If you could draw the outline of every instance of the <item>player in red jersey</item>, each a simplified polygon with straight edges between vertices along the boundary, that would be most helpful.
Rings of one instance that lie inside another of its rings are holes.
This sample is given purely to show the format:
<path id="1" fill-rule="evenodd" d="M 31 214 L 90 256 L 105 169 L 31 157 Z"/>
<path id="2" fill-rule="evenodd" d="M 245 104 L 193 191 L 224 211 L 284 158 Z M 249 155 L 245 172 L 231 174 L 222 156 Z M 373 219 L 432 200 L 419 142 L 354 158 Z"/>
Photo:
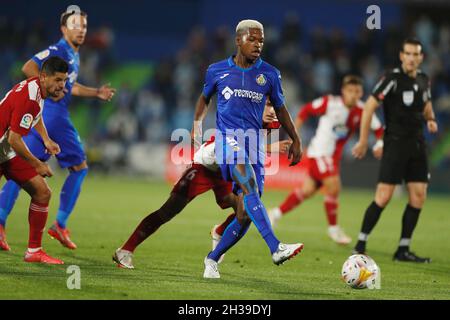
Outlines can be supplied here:
<path id="1" fill-rule="evenodd" d="M 210 190 L 213 190 L 217 204 L 221 209 L 233 208 L 234 212 L 227 219 L 230 223 L 234 218 L 237 211 L 237 199 L 232 190 L 232 183 L 227 181 L 223 180 L 218 166 L 216 162 L 214 148 L 215 146 L 214 137 L 211 140 L 201 145 L 194 155 L 192 162 L 172 189 L 169 199 L 158 209 L 144 218 L 130 237 L 121 247 L 117 249 L 113 256 L 113 261 L 117 263 L 119 267 L 133 269 L 133 254 L 136 247 L 157 230 L 161 226 L 173 218 L 179 213 L 196 197 Z M 279 127 L 273 108 L 266 108 L 266 112 L 263 116 L 263 121 L 268 124 L 270 123 L 269 128 L 275 129 Z M 290 142 L 286 140 L 268 146 L 268 151 L 277 152 L 285 152 L 289 149 Z M 241 219 L 249 219 L 245 214 Z"/>
<path id="2" fill-rule="evenodd" d="M 340 96 L 327 95 L 306 104 L 299 112 L 295 125 L 300 128 L 307 119 L 312 116 L 319 117 L 318 126 L 307 150 L 307 156 L 303 164 L 307 166 L 308 175 L 301 188 L 294 189 L 279 207 L 269 210 L 268 215 L 273 225 L 284 215 L 299 205 L 305 200 L 311 197 L 323 186 L 324 196 L 324 205 L 329 227 L 328 232 L 329 237 L 338 244 L 347 244 L 351 242 L 351 238 L 347 236 L 337 223 L 338 199 L 341 188 L 341 182 L 339 168 L 344 146 L 353 133 L 358 130 L 362 115 L 363 105 L 361 99 L 363 95 L 363 82 L 358 76 L 349 75 L 343 78 Z M 374 116 L 371 126 L 378 141 L 373 150 L 376 158 L 381 158 L 383 129 L 378 117 Z"/>
<path id="3" fill-rule="evenodd" d="M 43 177 L 52 177 L 53 174 L 49 166 L 35 157 L 29 150 L 23 141 L 22 137 L 28 134 L 34 126 L 42 138 L 48 153 L 54 155 L 60 152 L 60 146 L 50 139 L 41 116 L 44 99 L 49 97 L 56 98 L 62 93 L 68 76 L 68 64 L 59 57 L 52 57 L 45 61 L 41 69 L 38 77 L 33 77 L 23 81 L 12 88 L 0 103 L 0 178 L 3 174 L 8 180 L 12 180 L 19 184 L 31 197 L 31 202 L 29 208 L 29 222 L 30 226 L 28 248 L 23 259 L 27 262 L 37 262 L 51 264 L 64 264 L 61 260 L 49 256 L 42 249 L 42 236 L 48 214 L 48 204 L 52 193 Z M 0 244 L 4 239 L 0 239 Z"/>

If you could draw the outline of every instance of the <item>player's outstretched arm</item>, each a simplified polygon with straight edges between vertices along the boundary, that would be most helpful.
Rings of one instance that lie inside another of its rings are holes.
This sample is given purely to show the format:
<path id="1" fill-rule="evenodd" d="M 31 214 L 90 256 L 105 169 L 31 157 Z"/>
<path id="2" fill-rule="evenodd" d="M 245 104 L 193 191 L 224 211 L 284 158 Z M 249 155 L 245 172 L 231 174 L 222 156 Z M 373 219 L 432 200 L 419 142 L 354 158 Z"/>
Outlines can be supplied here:
<path id="1" fill-rule="evenodd" d="M 208 111 L 208 106 L 209 102 L 203 94 L 201 94 L 198 99 L 195 107 L 193 124 L 191 132 L 191 142 L 195 149 L 199 148 L 202 143 L 202 122 L 206 115 Z"/>
<path id="2" fill-rule="evenodd" d="M 27 78 L 35 77 L 39 75 L 39 67 L 37 63 L 31 59 L 24 64 L 22 68 L 22 72 L 24 73 Z"/>
<path id="3" fill-rule="evenodd" d="M 289 113 L 284 105 L 280 107 L 275 109 L 276 114 L 279 122 L 284 128 L 292 140 L 292 144 L 290 147 L 288 157 L 291 161 L 290 167 L 296 165 L 300 160 L 302 156 L 302 145 L 300 137 L 296 129 L 292 119 Z"/>
<path id="4" fill-rule="evenodd" d="M 367 151 L 368 145 L 368 138 L 371 125 L 372 117 L 375 111 L 378 106 L 378 102 L 374 96 L 370 96 L 366 102 L 364 108 L 361 121 L 360 130 L 360 135 L 358 143 L 353 147 L 352 152 L 353 156 L 358 159 L 362 159 L 365 155 Z"/>
<path id="5" fill-rule="evenodd" d="M 116 91 L 116 89 L 111 87 L 110 84 L 106 84 L 102 86 L 99 88 L 90 87 L 79 84 L 81 83 L 76 82 L 73 87 L 72 90 L 72 95 L 84 97 L 91 97 L 106 101 L 110 101 L 113 97 Z"/>

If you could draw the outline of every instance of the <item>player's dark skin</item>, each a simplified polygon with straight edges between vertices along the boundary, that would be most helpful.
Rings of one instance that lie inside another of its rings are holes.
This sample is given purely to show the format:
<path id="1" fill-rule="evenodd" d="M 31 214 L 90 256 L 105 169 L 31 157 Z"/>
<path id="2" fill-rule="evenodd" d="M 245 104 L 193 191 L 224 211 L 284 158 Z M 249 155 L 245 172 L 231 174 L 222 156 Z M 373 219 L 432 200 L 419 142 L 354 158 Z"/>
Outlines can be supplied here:
<path id="1" fill-rule="evenodd" d="M 260 56 L 264 43 L 264 35 L 262 30 L 255 28 L 250 28 L 247 32 L 237 33 L 235 41 L 237 52 L 234 61 L 236 65 L 242 68 L 248 68 L 252 66 Z M 275 108 L 276 115 L 278 120 L 288 133 L 292 140 L 288 155 L 291 162 L 290 166 L 296 165 L 300 161 L 302 154 L 302 148 L 301 141 L 291 117 L 285 106 L 283 105 L 279 108 Z M 244 184 L 240 183 L 237 176 L 232 177 L 240 186 L 244 193 L 239 196 L 239 204 L 236 212 L 238 220 L 241 225 L 250 223 L 250 220 L 245 212 L 243 204 L 243 196 L 252 192 L 258 193 L 258 189 L 253 170 L 243 164 L 239 164 L 235 167 L 237 172 L 241 177 L 245 177 L 249 176 L 248 183 Z M 207 107 L 210 101 L 205 98 L 202 93 L 197 100 L 194 116 L 194 125 L 192 131 L 192 143 L 194 144 L 196 130 L 195 129 L 196 123 L 200 123 L 207 113 Z"/>
<path id="2" fill-rule="evenodd" d="M 235 42 L 237 48 L 237 52 L 234 61 L 236 65 L 242 68 L 248 68 L 252 66 L 260 56 L 264 43 L 264 35 L 263 31 L 257 28 L 250 28 L 245 32 L 237 32 Z M 301 141 L 291 117 L 284 104 L 280 107 L 275 109 L 276 115 L 280 123 L 284 128 L 292 140 L 292 143 L 289 149 L 288 157 L 291 161 L 290 166 L 294 166 L 300 161 L 302 154 L 302 148 Z M 258 187 L 256 183 L 255 174 L 251 166 L 244 164 L 237 164 L 235 167 L 235 171 L 233 174 L 233 180 L 238 183 L 244 194 L 245 195 L 255 192 L 258 193 Z M 242 195 L 239 195 L 240 199 L 242 203 Z M 245 183 L 242 181 L 248 181 Z M 240 214 L 238 210 L 237 214 Z"/>

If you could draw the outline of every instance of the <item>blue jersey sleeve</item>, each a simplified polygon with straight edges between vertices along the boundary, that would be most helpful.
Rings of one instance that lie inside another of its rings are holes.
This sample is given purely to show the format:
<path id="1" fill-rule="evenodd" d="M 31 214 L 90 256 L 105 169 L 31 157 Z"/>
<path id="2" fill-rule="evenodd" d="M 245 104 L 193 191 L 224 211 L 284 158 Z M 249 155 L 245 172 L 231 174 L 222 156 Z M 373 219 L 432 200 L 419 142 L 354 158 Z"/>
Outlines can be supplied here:
<path id="1" fill-rule="evenodd" d="M 67 60 L 66 59 L 62 51 L 63 50 L 57 50 L 59 49 L 55 46 L 50 46 L 50 47 L 34 55 L 31 59 L 38 65 L 39 69 L 41 69 L 41 67 L 44 61 L 50 57 L 55 56 L 57 56 L 65 60 Z"/>
<path id="2" fill-rule="evenodd" d="M 211 65 L 207 70 L 205 78 L 205 81 L 203 90 L 203 94 L 206 99 L 209 100 L 216 91 L 216 84 L 214 78 L 214 71 Z"/>
<path id="3" fill-rule="evenodd" d="M 273 73 L 272 84 L 272 86 L 270 94 L 270 100 L 275 108 L 278 108 L 285 104 L 285 99 L 281 83 L 281 75 L 279 71 L 275 70 L 276 72 Z"/>

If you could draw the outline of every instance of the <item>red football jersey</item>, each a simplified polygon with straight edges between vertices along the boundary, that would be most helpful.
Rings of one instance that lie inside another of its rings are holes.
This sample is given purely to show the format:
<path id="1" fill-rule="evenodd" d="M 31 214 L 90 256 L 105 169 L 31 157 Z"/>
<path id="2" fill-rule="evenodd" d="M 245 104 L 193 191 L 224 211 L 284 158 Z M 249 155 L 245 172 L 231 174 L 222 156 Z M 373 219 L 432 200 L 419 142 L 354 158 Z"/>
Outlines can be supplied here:
<path id="1" fill-rule="evenodd" d="M 15 155 L 7 140 L 7 135 L 10 130 L 22 136 L 27 135 L 31 129 L 39 120 L 42 113 L 43 101 L 40 86 L 40 82 L 38 77 L 34 77 L 23 81 L 13 87 L 0 102 L 0 163 L 12 159 Z"/>
<path id="2" fill-rule="evenodd" d="M 9 129 L 23 136 L 28 134 L 32 127 L 39 121 L 42 112 L 43 102 L 40 86 L 40 82 L 38 77 L 34 77 L 23 81 L 13 87 L 0 102 L 0 137 L 3 138 Z"/>

